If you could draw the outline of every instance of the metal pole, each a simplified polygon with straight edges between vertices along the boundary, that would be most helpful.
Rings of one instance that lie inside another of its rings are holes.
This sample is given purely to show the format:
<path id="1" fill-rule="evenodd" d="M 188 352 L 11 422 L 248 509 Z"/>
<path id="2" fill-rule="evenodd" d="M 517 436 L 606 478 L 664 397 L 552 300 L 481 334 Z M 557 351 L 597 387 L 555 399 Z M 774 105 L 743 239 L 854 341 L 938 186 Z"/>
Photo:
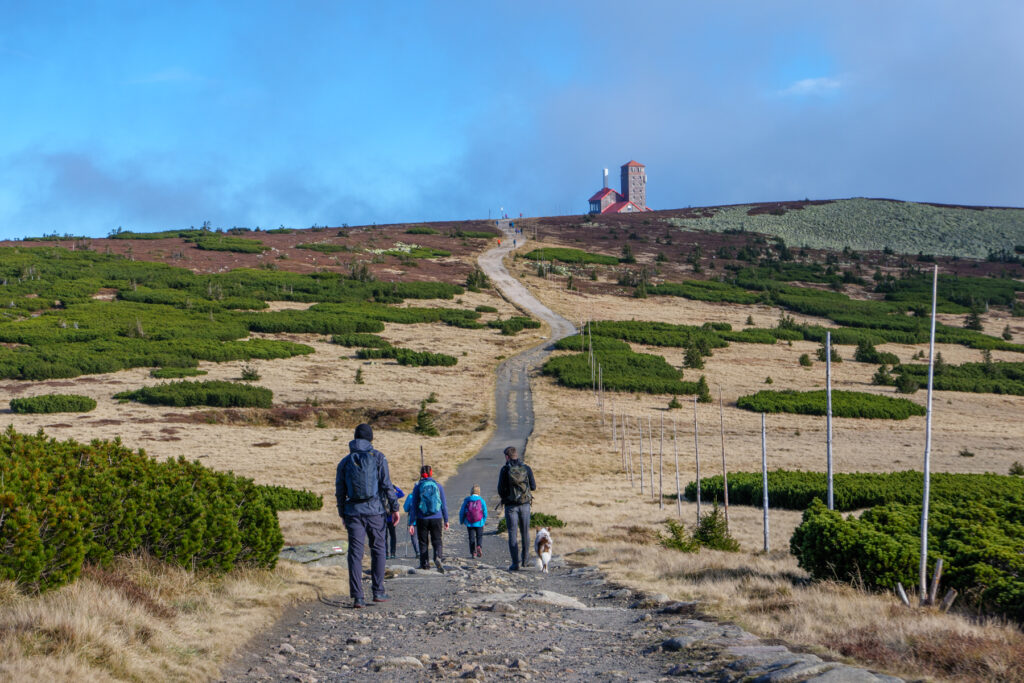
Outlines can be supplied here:
<path id="1" fill-rule="evenodd" d="M 764 544 L 764 551 L 769 552 L 769 508 L 768 487 L 767 464 L 766 438 L 765 419 L 765 414 L 762 412 L 761 421 L 762 463 L 763 510 Z"/>
<path id="2" fill-rule="evenodd" d="M 425 463 L 423 447 L 424 446 L 420 445 L 421 466 L 421 468 L 423 467 Z"/>
<path id="3" fill-rule="evenodd" d="M 628 438 L 627 424 L 624 418 L 623 435 L 623 447 L 626 459 L 626 464 L 629 476 L 631 487 L 635 487 L 634 480 L 631 450 Z"/>
<path id="4" fill-rule="evenodd" d="M 652 500 L 655 496 L 653 475 L 654 469 L 654 450 L 652 424 L 651 417 L 648 415 L 648 439 L 649 447 L 650 469 L 650 487 Z"/>
<path id="5" fill-rule="evenodd" d="M 832 427 L 832 401 L 831 378 L 831 334 L 829 330 L 826 334 L 826 427 L 827 434 L 826 436 L 827 456 L 827 509 L 834 510 L 833 479 Z"/>
<path id="6" fill-rule="evenodd" d="M 644 492 L 644 472 L 643 443 L 643 439 L 642 418 L 638 418 L 639 436 L 639 450 L 640 474 L 640 491 L 642 495 Z"/>
<path id="7" fill-rule="evenodd" d="M 724 515 L 725 517 L 726 528 L 728 531 L 729 523 L 729 509 L 728 486 L 725 443 L 724 438 L 724 411 L 721 386 L 719 386 L 720 400 L 720 428 L 721 446 L 723 481 Z"/>
<path id="8" fill-rule="evenodd" d="M 933 383 L 934 367 L 938 269 L 937 264 L 934 269 L 932 309 L 930 334 L 927 401 L 926 418 L 926 436 L 923 471 L 923 498 L 920 530 L 921 536 L 919 575 L 920 597 L 921 604 L 927 604 L 928 593 L 927 578 L 928 524 L 930 494 L 930 465 Z"/>
<path id="9" fill-rule="evenodd" d="M 675 419 L 673 419 L 673 444 L 675 467 L 675 476 L 677 499 L 677 516 L 681 517 L 682 513 L 681 504 L 681 497 L 680 478 L 678 454 L 677 434 L 676 423 Z"/>
<path id="10" fill-rule="evenodd" d="M 661 417 L 659 451 L 659 488 L 658 492 L 659 500 L 659 509 L 663 509 L 663 461 L 664 439 L 664 414 Z"/>
<path id="11" fill-rule="evenodd" d="M 694 434 L 697 490 L 696 494 L 697 512 L 697 521 L 700 522 L 701 514 L 701 493 L 700 489 L 701 485 L 699 453 L 698 423 L 697 418 L 697 398 L 695 395 L 694 400 Z"/>

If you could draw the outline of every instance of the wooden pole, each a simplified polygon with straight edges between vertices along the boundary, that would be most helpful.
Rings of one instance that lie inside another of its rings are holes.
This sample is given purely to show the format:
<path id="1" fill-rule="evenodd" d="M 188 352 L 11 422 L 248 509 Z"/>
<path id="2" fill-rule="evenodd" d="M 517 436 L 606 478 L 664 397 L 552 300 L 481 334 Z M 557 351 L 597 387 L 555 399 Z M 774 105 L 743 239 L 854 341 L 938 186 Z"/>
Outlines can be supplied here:
<path id="1" fill-rule="evenodd" d="M 663 509 L 663 461 L 664 439 L 664 415 L 661 416 L 659 451 L 659 457 L 658 461 L 659 467 L 659 487 L 658 491 L 659 503 L 659 509 Z"/>
<path id="2" fill-rule="evenodd" d="M 628 469 L 626 457 L 626 435 L 624 422 L 620 417 L 620 443 L 623 466 L 623 470 L 627 471 Z"/>
<path id="3" fill-rule="evenodd" d="M 701 485 L 699 451 L 698 425 L 697 414 L 697 398 L 695 395 L 694 400 L 694 436 L 695 452 L 696 474 L 696 481 L 697 485 L 696 500 L 697 505 L 696 509 L 697 515 L 697 522 L 700 523 L 701 513 L 701 493 L 700 489 Z"/>
<path id="4" fill-rule="evenodd" d="M 897 582 L 896 591 L 897 595 L 900 599 L 907 607 L 911 606 L 910 602 L 904 588 L 900 582 Z"/>
<path id="5" fill-rule="evenodd" d="M 936 600 L 943 567 L 943 560 L 941 557 L 937 559 L 930 587 L 928 605 L 934 605 Z"/>
<path id="6" fill-rule="evenodd" d="M 930 491 L 930 464 L 931 442 L 932 409 L 935 344 L 938 268 L 937 264 L 934 269 L 933 282 L 932 314 L 931 316 L 926 417 L 926 435 L 923 472 L 923 497 L 920 530 L 921 537 L 919 574 L 920 598 L 922 605 L 927 599 L 927 561 L 928 539 L 928 523 Z"/>
<path id="7" fill-rule="evenodd" d="M 682 517 L 681 500 L 680 475 L 678 453 L 677 435 L 676 422 L 673 418 L 673 444 L 675 468 L 675 478 L 677 498 L 677 516 Z"/>
<path id="8" fill-rule="evenodd" d="M 624 419 L 623 436 L 623 448 L 626 455 L 626 464 L 629 476 L 631 487 L 635 486 L 634 481 L 631 448 L 628 438 L 628 434 L 625 420 Z"/>
<path id="9" fill-rule="evenodd" d="M 729 509 L 728 486 L 726 459 L 726 453 L 724 435 L 724 407 L 721 386 L 719 386 L 720 400 L 720 431 L 723 481 L 724 515 L 727 532 L 729 525 Z"/>
<path id="10" fill-rule="evenodd" d="M 827 509 L 834 510 L 833 477 L 832 427 L 832 400 L 831 377 L 831 334 L 829 330 L 826 334 L 826 438 L 827 464 Z"/>
<path id="11" fill-rule="evenodd" d="M 764 545 L 764 551 L 767 553 L 770 547 L 769 540 L 769 506 L 768 487 L 767 464 L 765 414 L 762 412 L 761 422 L 762 462 L 763 511 Z"/>
<path id="12" fill-rule="evenodd" d="M 421 468 L 423 467 L 425 463 L 423 447 L 424 446 L 420 445 L 421 466 Z"/>
<path id="13" fill-rule="evenodd" d="M 613 404 L 611 413 L 612 429 L 612 447 L 613 449 L 617 447 L 616 417 L 614 410 L 614 401 Z"/>

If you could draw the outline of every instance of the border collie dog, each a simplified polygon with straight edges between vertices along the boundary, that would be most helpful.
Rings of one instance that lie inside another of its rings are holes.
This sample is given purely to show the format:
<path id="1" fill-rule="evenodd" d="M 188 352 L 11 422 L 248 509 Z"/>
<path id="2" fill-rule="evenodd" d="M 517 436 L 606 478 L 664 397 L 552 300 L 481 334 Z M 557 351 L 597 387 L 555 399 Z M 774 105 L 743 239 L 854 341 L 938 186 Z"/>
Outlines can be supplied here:
<path id="1" fill-rule="evenodd" d="M 548 567 L 552 554 L 552 541 L 550 533 L 547 528 L 542 528 L 536 533 L 535 544 L 535 549 L 537 556 L 536 564 L 538 569 L 545 573 L 548 573 Z"/>

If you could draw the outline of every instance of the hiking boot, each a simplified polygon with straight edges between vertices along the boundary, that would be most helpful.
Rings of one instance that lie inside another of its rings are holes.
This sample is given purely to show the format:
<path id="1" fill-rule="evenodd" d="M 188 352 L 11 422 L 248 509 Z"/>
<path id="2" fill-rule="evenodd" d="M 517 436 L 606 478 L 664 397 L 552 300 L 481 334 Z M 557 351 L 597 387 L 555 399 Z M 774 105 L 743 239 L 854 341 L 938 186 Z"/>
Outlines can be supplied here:
<path id="1" fill-rule="evenodd" d="M 352 605 L 353 610 L 354 609 L 361 609 L 365 607 L 365 602 L 364 602 L 360 600 L 355 600 Z"/>
<path id="2" fill-rule="evenodd" d="M 512 572 L 516 572 L 520 569 L 519 565 L 514 564 L 509 566 L 508 571 Z"/>
<path id="3" fill-rule="evenodd" d="M 440 573 L 446 573 L 442 564 L 442 560 L 438 558 L 434 558 L 434 563 Z"/>
<path id="4" fill-rule="evenodd" d="M 373 603 L 381 603 L 389 601 L 390 597 L 385 593 L 373 597 Z"/>

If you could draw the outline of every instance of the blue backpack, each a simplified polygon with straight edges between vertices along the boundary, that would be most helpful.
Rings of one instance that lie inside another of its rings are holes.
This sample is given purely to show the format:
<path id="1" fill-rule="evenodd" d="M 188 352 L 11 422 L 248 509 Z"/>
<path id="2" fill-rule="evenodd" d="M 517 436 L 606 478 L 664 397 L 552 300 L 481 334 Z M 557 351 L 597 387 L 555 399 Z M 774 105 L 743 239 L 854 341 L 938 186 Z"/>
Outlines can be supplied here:
<path id="1" fill-rule="evenodd" d="M 370 452 L 356 452 L 349 454 L 349 463 L 346 473 L 346 492 L 349 499 L 353 502 L 361 502 L 369 500 L 377 496 L 379 492 L 378 465 L 376 457 Z"/>
<path id="2" fill-rule="evenodd" d="M 441 510 L 440 485 L 435 481 L 429 478 L 422 481 L 419 486 L 419 490 L 418 511 L 421 516 L 428 517 L 438 514 Z"/>

